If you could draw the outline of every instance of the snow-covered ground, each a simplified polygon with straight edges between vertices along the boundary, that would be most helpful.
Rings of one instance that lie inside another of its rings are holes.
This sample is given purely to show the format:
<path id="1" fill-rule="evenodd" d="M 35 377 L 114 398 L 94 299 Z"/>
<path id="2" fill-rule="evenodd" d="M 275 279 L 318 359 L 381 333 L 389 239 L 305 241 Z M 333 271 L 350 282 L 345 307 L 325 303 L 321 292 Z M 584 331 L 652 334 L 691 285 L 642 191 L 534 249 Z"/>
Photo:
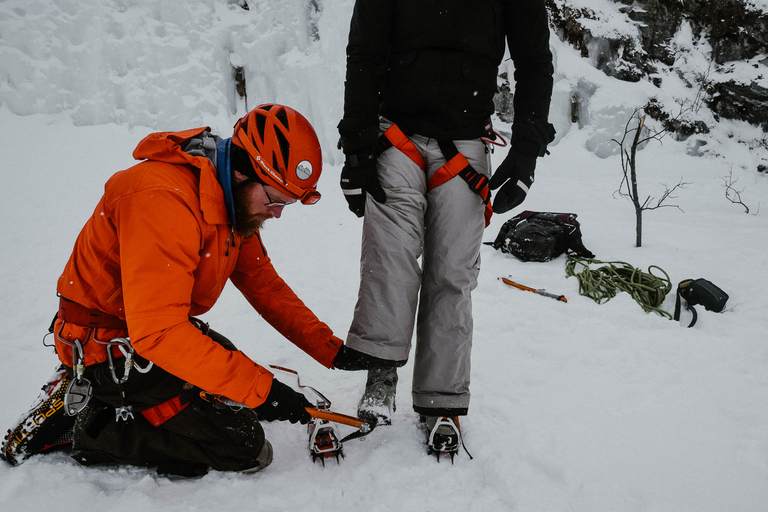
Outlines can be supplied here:
<path id="1" fill-rule="evenodd" d="M 765 158 L 765 134 L 740 123 L 723 121 L 699 144 L 692 140 L 651 142 L 637 155 L 641 194 L 656 196 L 680 181 L 690 183 L 669 202 L 678 206 L 645 213 L 643 248 L 634 248 L 634 213 L 629 202 L 614 195 L 622 179 L 612 138 L 649 94 L 645 85 L 616 82 L 597 73 L 553 39 L 559 69 L 552 117 L 560 133 L 550 155 L 539 161 L 535 183 L 522 209 L 495 217 L 484 238 L 492 241 L 505 219 L 523 209 L 578 213 L 586 246 L 603 261 L 622 260 L 644 270 L 654 264 L 668 272 L 674 285 L 686 278 L 706 277 L 731 295 L 725 313 L 701 311 L 693 329 L 644 311 L 624 292 L 601 306 L 579 295 L 577 280 L 565 277 L 563 257 L 547 263 L 523 263 L 484 245 L 480 283 L 474 294 L 475 333 L 470 414 L 462 424 L 472 461 L 462 451 L 453 465 L 427 457 L 410 399 L 411 364 L 402 369 L 394 424 L 345 445 L 346 459 L 323 467 L 309 460 L 305 427 L 286 423 L 268 424 L 264 427 L 275 448 L 275 461 L 266 471 L 250 476 L 215 472 L 195 480 L 170 480 L 140 468 L 84 468 L 62 453 L 36 457 L 16 468 L 0 463 L 1 510 L 123 511 L 282 510 L 601 511 L 765 511 L 768 503 L 768 322 L 764 301 L 768 275 L 768 177 L 754 170 Z M 2 142 L 0 256 L 0 348 L 0 429 L 11 427 L 55 367 L 57 357 L 40 343 L 56 309 L 55 282 L 109 175 L 132 164 L 131 151 L 148 132 L 208 125 L 225 137 L 245 107 L 234 95 L 229 63 L 247 67 L 249 106 L 268 101 L 284 102 L 307 114 L 323 140 L 326 164 L 319 186 L 324 198 L 317 205 L 286 208 L 283 218 L 267 222 L 263 238 L 279 272 L 320 318 L 344 338 L 357 295 L 360 220 L 348 211 L 337 184 L 342 157 L 335 149 L 335 126 L 341 114 L 345 38 L 352 1 L 325 2 L 321 11 L 305 10 L 303 0 L 251 2 L 249 12 L 219 0 L 156 3 L 147 0 L 27 2 L 8 0 L 0 4 L 0 138 Z M 353 414 L 365 374 L 325 370 L 281 337 L 230 287 L 205 319 L 260 363 L 288 366 L 331 399 L 335 410 Z M 596 85 L 589 104 L 590 124 L 571 126 L 567 109 L 572 90 L 590 91 Z M 510 275 L 518 282 L 567 296 L 567 304 L 507 287 L 497 277 Z M 750 213 L 725 198 L 724 179 L 731 174 Z M 687 94 L 670 76 L 665 94 Z M 670 293 L 662 307 L 672 312 L 675 297 Z M 695 147 L 708 149 L 702 157 L 689 156 Z"/>

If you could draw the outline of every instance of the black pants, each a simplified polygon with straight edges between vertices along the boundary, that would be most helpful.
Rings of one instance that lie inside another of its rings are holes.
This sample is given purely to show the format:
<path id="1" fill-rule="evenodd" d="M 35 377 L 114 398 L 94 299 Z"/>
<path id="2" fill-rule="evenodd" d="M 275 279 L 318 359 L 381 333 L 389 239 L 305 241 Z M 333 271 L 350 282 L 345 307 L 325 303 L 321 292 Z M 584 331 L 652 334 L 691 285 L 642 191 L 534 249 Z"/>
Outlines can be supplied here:
<path id="1" fill-rule="evenodd" d="M 189 476 L 203 474 L 210 468 L 222 471 L 236 471 L 253 468 L 265 442 L 264 433 L 255 412 L 249 409 L 233 410 L 227 407 L 216 406 L 200 398 L 200 388 L 187 389 L 182 380 L 155 366 L 145 375 L 133 369 L 128 380 L 121 385 L 115 384 L 107 362 L 86 367 L 85 375 L 93 385 L 93 395 L 86 408 L 78 414 L 74 429 L 73 458 L 86 465 L 107 463 L 157 467 L 159 472 Z M 185 408 L 156 428 L 139 412 L 170 400 L 181 396 L 181 404 L 188 404 Z M 116 418 L 116 409 L 124 405 L 131 406 L 133 417 L 126 420 Z M 117 378 L 122 377 L 122 364 L 116 364 Z M 222 336 L 210 330 L 209 335 L 215 339 Z M 136 358 L 143 367 L 146 361 Z"/>

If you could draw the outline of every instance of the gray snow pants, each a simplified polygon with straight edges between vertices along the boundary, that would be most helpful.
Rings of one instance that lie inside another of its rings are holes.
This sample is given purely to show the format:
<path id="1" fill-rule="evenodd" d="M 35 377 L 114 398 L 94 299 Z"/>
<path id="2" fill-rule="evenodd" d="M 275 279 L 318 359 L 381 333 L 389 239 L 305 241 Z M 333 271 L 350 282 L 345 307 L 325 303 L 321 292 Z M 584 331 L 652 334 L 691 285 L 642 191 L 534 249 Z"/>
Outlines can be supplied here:
<path id="1" fill-rule="evenodd" d="M 422 169 L 397 148 L 391 147 L 379 156 L 377 167 L 379 180 L 386 194 L 386 202 L 382 205 L 368 195 L 364 217 L 361 256 L 361 284 L 347 343 L 352 348 L 383 359 L 406 360 L 409 355 L 415 322 L 417 331 L 412 394 L 414 410 L 427 415 L 430 409 L 456 409 L 455 414 L 466 414 L 470 399 L 470 360 L 473 328 L 471 292 L 476 286 L 480 265 L 480 250 L 484 226 L 484 203 L 459 175 L 432 190 L 427 191 L 427 179 L 446 162 L 436 140 L 417 135 L 410 137 L 425 160 L 426 170 Z M 455 141 L 456 146 L 477 172 L 490 176 L 490 155 L 484 142 L 478 139 Z M 381 127 L 382 132 L 392 124 L 383 121 Z"/>

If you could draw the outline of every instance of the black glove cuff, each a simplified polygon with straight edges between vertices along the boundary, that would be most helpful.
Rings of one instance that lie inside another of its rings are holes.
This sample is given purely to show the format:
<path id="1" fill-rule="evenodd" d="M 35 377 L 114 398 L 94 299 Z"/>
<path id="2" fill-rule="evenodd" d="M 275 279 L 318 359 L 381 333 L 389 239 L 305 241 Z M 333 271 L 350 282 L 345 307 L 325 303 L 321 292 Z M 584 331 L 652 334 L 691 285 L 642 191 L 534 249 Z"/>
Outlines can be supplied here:
<path id="1" fill-rule="evenodd" d="M 534 157 L 543 157 L 547 153 L 547 146 L 554 140 L 556 132 L 553 125 L 544 119 L 536 118 L 524 118 L 526 119 L 516 120 L 513 126 L 513 133 L 511 143 L 511 150 L 522 155 Z"/>
<path id="2" fill-rule="evenodd" d="M 346 155 L 345 166 L 352 168 L 369 165 L 375 162 L 375 158 L 372 151 L 365 151 L 357 153 Z"/>

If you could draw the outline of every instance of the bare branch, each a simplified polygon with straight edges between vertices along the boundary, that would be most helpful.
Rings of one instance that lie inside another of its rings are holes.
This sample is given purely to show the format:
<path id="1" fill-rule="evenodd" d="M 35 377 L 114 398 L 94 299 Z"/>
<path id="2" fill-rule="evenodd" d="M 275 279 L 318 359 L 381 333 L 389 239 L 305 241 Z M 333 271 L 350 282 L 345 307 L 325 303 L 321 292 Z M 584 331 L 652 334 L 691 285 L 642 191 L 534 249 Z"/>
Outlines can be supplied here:
<path id="1" fill-rule="evenodd" d="M 679 189 L 683 189 L 685 186 L 691 184 L 687 182 L 683 182 L 681 177 L 681 179 L 675 186 L 670 189 L 666 184 L 661 184 L 665 187 L 665 191 L 656 203 L 655 206 L 648 206 L 643 209 L 648 210 L 654 210 L 659 208 L 668 207 L 673 207 L 678 209 L 684 213 L 680 206 L 675 204 L 663 204 L 668 199 L 676 199 L 677 196 L 672 195 L 675 190 Z"/>
<path id="2" fill-rule="evenodd" d="M 732 169 L 731 169 L 728 177 L 721 177 L 724 183 L 725 189 L 726 187 L 725 196 L 731 203 L 738 204 L 744 207 L 747 214 L 749 214 L 750 210 L 748 206 L 742 201 L 740 193 L 745 189 L 737 190 L 732 186 L 738 181 L 737 177 L 734 181 L 733 176 Z"/>

